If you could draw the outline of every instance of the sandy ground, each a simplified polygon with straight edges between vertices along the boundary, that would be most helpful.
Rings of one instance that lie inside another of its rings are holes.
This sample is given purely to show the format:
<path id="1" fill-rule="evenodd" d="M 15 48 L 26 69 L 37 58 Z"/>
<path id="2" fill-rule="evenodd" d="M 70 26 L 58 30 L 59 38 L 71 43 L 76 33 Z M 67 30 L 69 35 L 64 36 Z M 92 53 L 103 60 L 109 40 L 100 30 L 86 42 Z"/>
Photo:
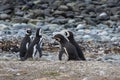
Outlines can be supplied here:
<path id="1" fill-rule="evenodd" d="M 120 65 L 113 64 L 105 62 L 95 61 L 22 61 L 0 61 L 0 80 L 120 80 Z"/>

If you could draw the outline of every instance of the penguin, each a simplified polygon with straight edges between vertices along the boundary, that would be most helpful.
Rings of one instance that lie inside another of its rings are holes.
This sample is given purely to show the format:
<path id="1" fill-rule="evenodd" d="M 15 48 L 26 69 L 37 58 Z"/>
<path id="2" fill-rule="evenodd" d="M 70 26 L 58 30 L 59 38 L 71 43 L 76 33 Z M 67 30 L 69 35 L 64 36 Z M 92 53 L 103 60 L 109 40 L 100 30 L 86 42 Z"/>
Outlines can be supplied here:
<path id="1" fill-rule="evenodd" d="M 20 60 L 23 60 L 27 52 L 28 48 L 29 45 L 31 41 L 30 37 L 32 33 L 32 30 L 31 29 L 27 29 L 25 36 L 21 42 L 19 52 Z"/>
<path id="2" fill-rule="evenodd" d="M 60 61 L 64 60 L 64 61 L 68 60 L 68 56 L 67 56 L 65 51 L 61 44 L 59 43 L 58 42 L 59 46 L 59 51 L 58 58 Z M 53 36 L 55 36 L 57 34 L 61 34 L 61 32 L 53 32 Z M 66 36 L 65 37 L 67 40 Z M 63 36 L 64 36 L 64 35 L 63 34 Z M 55 41 L 55 43 L 56 43 L 56 42 Z"/>
<path id="3" fill-rule="evenodd" d="M 27 53 L 25 57 L 25 61 L 27 58 L 33 58 L 35 60 L 40 58 L 41 56 L 42 58 L 42 47 L 41 49 L 42 43 L 42 33 L 41 28 L 38 28 L 36 32 L 34 40 L 33 40 L 28 48 L 28 49 Z"/>
<path id="4" fill-rule="evenodd" d="M 69 42 L 74 45 L 77 51 L 79 58 L 84 61 L 86 60 L 84 55 L 80 47 L 76 41 L 75 41 L 74 37 L 73 32 L 72 32 L 68 30 L 63 30 L 65 31 L 61 31 L 63 34 L 64 32 L 64 34 L 68 39 Z M 62 53 L 59 54 L 62 55 Z"/>
<path id="5" fill-rule="evenodd" d="M 54 39 L 60 43 L 61 47 L 64 51 L 65 53 L 68 57 L 68 61 L 71 60 L 80 60 L 80 59 L 77 52 L 76 48 L 62 35 L 61 34 L 57 34 L 53 36 L 53 40 Z"/>

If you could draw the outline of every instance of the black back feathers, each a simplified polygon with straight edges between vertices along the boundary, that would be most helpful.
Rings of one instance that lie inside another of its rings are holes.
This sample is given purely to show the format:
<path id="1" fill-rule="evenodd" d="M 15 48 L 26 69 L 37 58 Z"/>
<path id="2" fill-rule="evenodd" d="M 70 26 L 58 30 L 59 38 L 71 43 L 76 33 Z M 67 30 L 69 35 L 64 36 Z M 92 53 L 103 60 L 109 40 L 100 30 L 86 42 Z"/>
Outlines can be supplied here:
<path id="1" fill-rule="evenodd" d="M 68 39 L 75 47 L 78 53 L 78 57 L 79 56 L 81 60 L 86 60 L 82 51 L 80 47 L 76 41 L 75 41 L 73 33 L 71 31 L 67 31 L 67 29 L 64 33 L 65 35 Z"/>

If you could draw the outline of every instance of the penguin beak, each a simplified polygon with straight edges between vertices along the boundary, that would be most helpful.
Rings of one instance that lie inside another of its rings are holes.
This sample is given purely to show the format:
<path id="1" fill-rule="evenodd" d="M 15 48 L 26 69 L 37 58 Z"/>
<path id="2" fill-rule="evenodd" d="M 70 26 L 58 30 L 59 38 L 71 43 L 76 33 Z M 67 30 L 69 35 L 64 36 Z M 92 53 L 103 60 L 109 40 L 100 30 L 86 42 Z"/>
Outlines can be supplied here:
<path id="1" fill-rule="evenodd" d="M 56 41 L 60 42 L 60 38 L 55 38 Z"/>

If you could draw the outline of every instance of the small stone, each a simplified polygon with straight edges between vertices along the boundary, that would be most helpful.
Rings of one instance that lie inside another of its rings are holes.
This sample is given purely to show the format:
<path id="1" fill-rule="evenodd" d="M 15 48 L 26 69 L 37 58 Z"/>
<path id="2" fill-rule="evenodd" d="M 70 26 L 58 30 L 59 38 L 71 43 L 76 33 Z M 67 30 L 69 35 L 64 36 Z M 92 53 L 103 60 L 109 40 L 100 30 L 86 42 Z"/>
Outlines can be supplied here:
<path id="1" fill-rule="evenodd" d="M 77 29 L 85 29 L 86 28 L 85 24 L 78 24 L 76 28 Z"/>
<path id="2" fill-rule="evenodd" d="M 119 39 L 117 37 L 113 37 L 112 36 L 111 41 L 117 41 Z"/>
<path id="3" fill-rule="evenodd" d="M 100 41 L 110 41 L 110 36 L 106 36 L 102 35 L 104 36 L 100 36 L 102 40 Z"/>
<path id="4" fill-rule="evenodd" d="M 107 36 L 108 34 L 108 32 L 106 31 L 100 31 L 98 34 L 98 35 L 103 36 Z"/>
<path id="5" fill-rule="evenodd" d="M 26 23 L 30 20 L 29 19 L 21 17 L 15 17 L 17 18 L 12 18 L 12 21 L 18 23 Z"/>
<path id="6" fill-rule="evenodd" d="M 18 73 L 16 75 L 18 76 L 22 74 Z"/>
<path id="7" fill-rule="evenodd" d="M 61 11 L 67 11 L 68 9 L 69 8 L 65 5 L 61 5 L 58 9 Z"/>
<path id="8" fill-rule="evenodd" d="M 0 14 L 0 19 L 5 20 L 6 19 L 10 19 L 10 16 L 7 14 Z"/>
<path id="9" fill-rule="evenodd" d="M 68 19 L 68 23 L 74 23 L 76 21 L 74 19 L 70 19 L 69 21 Z"/>
<path id="10" fill-rule="evenodd" d="M 99 24 L 96 26 L 100 29 L 104 29 L 109 27 L 108 26 L 104 24 Z"/>
<path id="11" fill-rule="evenodd" d="M 103 13 L 99 14 L 99 17 L 98 15 L 97 19 L 102 20 L 108 20 L 109 18 L 108 14 L 105 12 L 101 12 Z"/>
<path id="12" fill-rule="evenodd" d="M 43 26 L 42 25 L 41 29 L 46 30 L 54 31 L 60 26 L 56 24 L 47 24 Z"/>
<path id="13" fill-rule="evenodd" d="M 19 11 L 15 12 L 15 15 L 18 16 L 23 16 L 24 14 L 24 12 L 22 11 Z"/>
<path id="14" fill-rule="evenodd" d="M 89 35 L 85 35 L 84 34 L 83 39 L 88 40 L 86 39 L 91 39 L 91 36 Z"/>
<path id="15" fill-rule="evenodd" d="M 55 19 L 50 22 L 53 24 L 64 24 L 68 22 L 68 20 L 66 19 Z"/>
<path id="16" fill-rule="evenodd" d="M 3 30 L 8 27 L 9 26 L 7 26 L 4 24 L 0 24 L 0 30 Z"/>

